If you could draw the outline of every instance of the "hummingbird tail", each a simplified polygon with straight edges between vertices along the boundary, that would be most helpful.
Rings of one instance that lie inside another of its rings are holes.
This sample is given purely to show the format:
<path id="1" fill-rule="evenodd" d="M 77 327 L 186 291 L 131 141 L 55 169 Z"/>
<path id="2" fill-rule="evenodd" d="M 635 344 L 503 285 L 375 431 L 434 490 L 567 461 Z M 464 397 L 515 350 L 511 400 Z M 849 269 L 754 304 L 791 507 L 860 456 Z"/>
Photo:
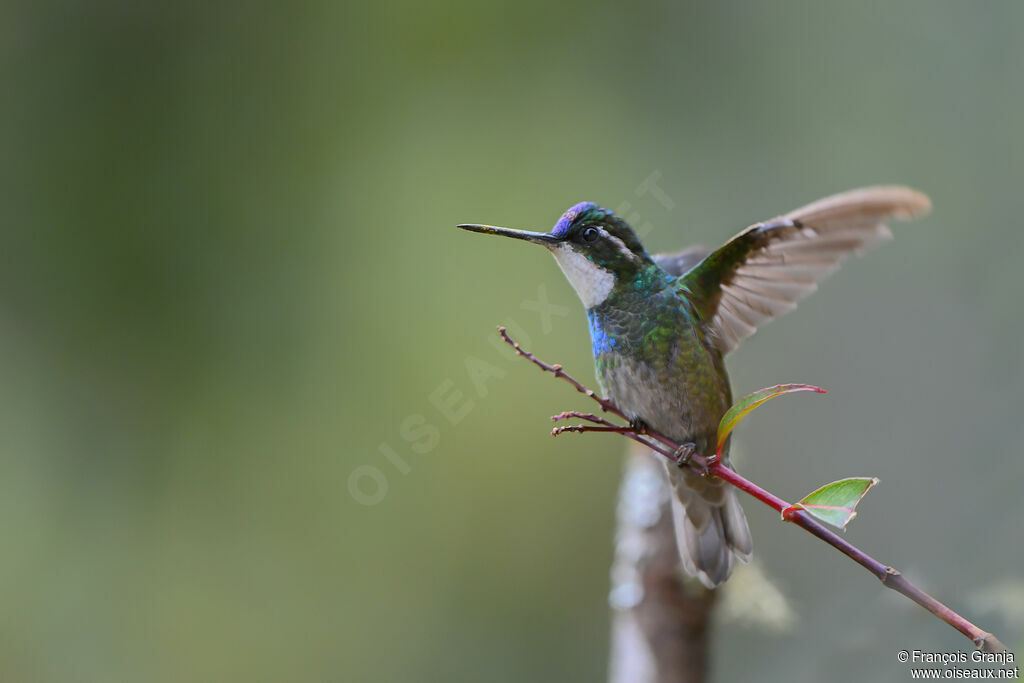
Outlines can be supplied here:
<path id="1" fill-rule="evenodd" d="M 714 588 L 725 581 L 731 574 L 735 558 L 745 563 L 751 559 L 752 540 L 744 513 L 734 490 L 721 482 L 708 480 L 690 471 L 682 471 L 667 464 L 674 492 L 672 506 L 676 537 L 683 568 L 689 574 L 697 578 L 708 588 Z"/>

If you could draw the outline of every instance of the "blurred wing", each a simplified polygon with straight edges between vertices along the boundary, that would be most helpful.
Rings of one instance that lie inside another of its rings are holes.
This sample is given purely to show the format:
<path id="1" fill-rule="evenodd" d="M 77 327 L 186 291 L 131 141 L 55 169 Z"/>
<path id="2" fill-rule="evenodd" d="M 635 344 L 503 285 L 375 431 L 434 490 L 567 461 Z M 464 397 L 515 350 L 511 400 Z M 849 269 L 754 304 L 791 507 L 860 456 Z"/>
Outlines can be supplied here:
<path id="1" fill-rule="evenodd" d="M 679 278 L 677 286 L 691 298 L 717 338 L 718 345 L 723 353 L 729 352 L 764 323 L 794 308 L 798 301 L 815 290 L 819 282 L 836 270 L 849 254 L 862 254 L 892 237 L 884 222 L 890 219 L 908 220 L 925 215 L 932 206 L 926 195 L 905 187 L 880 186 L 856 190 L 828 197 L 773 220 L 749 227 Z"/>
<path id="2" fill-rule="evenodd" d="M 678 277 L 687 272 L 710 254 L 709 250 L 701 246 L 694 246 L 680 252 L 669 254 L 656 254 L 651 257 L 658 266 L 674 277 Z"/>

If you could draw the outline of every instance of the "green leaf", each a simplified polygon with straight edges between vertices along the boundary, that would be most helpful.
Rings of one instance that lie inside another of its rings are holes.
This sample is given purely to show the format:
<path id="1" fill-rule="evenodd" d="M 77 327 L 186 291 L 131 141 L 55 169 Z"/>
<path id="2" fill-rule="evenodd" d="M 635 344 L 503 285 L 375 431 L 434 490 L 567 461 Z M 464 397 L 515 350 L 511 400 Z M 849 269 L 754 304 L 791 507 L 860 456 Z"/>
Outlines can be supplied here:
<path id="1" fill-rule="evenodd" d="M 805 384 L 782 384 L 756 391 L 745 397 L 732 406 L 721 419 L 719 427 L 716 453 L 720 456 L 725 441 L 739 422 L 757 407 L 770 399 L 784 394 L 805 391 L 811 391 L 817 393 L 827 393 L 823 388 Z"/>
<path id="2" fill-rule="evenodd" d="M 825 485 L 809 494 L 797 503 L 786 508 L 782 513 L 783 519 L 791 510 L 804 510 L 820 520 L 842 529 L 857 515 L 855 508 L 870 488 L 880 481 L 875 477 L 854 477 L 839 480 Z"/>

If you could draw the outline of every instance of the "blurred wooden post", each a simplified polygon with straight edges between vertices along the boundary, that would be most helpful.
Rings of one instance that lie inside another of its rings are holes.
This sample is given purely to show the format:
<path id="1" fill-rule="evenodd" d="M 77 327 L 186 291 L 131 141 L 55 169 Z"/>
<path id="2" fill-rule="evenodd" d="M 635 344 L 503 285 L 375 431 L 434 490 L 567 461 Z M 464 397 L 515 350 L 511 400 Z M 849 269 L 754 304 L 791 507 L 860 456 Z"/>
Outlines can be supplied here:
<path id="1" fill-rule="evenodd" d="M 710 622 L 716 594 L 695 580 L 683 580 L 674 534 L 666 476 L 657 455 L 634 443 L 627 454 L 617 509 L 617 523 L 610 603 L 613 610 L 609 672 L 609 683 L 701 683 L 706 680 L 710 642 Z"/>

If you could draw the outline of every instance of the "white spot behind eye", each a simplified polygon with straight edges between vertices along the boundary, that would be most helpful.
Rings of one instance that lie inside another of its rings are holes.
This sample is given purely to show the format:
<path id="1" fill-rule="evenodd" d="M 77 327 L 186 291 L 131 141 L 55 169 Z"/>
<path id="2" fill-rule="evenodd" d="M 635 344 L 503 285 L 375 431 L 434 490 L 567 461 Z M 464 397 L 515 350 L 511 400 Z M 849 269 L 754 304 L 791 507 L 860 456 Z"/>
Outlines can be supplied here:
<path id="1" fill-rule="evenodd" d="M 609 240 L 617 247 L 621 254 L 631 260 L 636 260 L 636 256 L 620 238 L 612 235 L 602 228 L 600 230 L 602 237 Z"/>

